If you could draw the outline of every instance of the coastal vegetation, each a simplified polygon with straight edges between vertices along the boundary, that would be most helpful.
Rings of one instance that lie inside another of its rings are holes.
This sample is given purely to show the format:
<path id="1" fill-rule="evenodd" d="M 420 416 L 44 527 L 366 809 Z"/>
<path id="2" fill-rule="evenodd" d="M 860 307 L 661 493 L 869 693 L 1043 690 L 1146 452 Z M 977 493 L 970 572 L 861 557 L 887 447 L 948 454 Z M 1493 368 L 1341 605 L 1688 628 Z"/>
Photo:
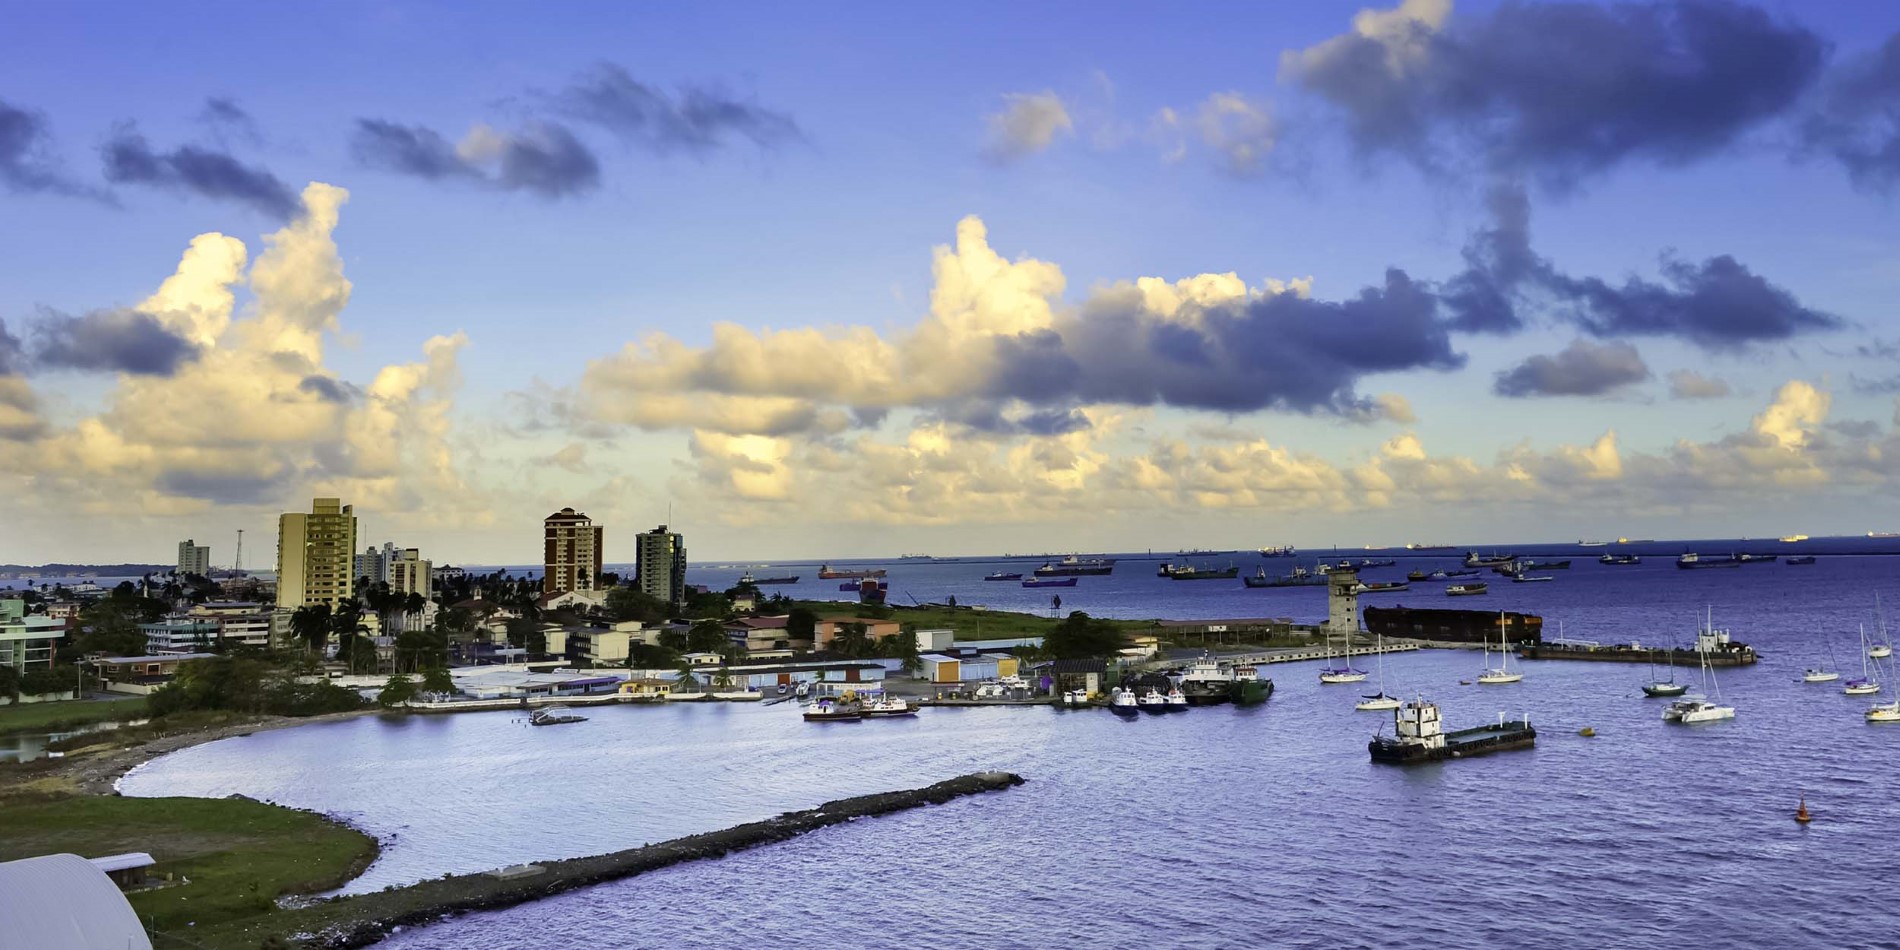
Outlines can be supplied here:
<path id="1" fill-rule="evenodd" d="M 0 735 L 27 732 L 57 732 L 108 721 L 123 721 L 142 718 L 148 715 L 146 700 L 142 697 L 129 697 L 122 700 L 87 700 L 0 706 Z"/>

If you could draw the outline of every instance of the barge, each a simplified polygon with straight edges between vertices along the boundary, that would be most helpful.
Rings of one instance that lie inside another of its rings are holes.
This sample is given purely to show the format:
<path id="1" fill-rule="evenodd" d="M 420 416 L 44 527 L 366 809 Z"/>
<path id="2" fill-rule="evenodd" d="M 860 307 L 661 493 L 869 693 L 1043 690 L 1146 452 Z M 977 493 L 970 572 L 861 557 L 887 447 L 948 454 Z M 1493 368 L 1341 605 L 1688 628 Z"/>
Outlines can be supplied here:
<path id="1" fill-rule="evenodd" d="M 1562 640 L 1522 644 L 1518 655 L 1524 659 L 1641 663 L 1693 666 L 1706 662 L 1710 667 L 1731 667 L 1752 665 L 1759 661 L 1759 655 L 1749 645 L 1732 641 L 1727 630 L 1705 626 L 1698 631 L 1695 648 L 1647 647 L 1638 642 L 1623 644 L 1600 644 L 1589 641 Z"/>
<path id="2" fill-rule="evenodd" d="M 1537 734 L 1526 718 L 1508 721 L 1501 713 L 1497 723 L 1444 733 L 1438 706 L 1422 699 L 1415 699 L 1394 710 L 1395 736 L 1377 735 L 1368 742 L 1368 750 L 1372 761 L 1395 764 L 1412 764 L 1475 756 L 1493 752 L 1533 747 Z"/>
<path id="3" fill-rule="evenodd" d="M 1370 606 L 1363 609 L 1364 624 L 1368 632 L 1386 637 L 1474 643 L 1496 642 L 1501 625 L 1507 643 L 1536 643 L 1542 640 L 1542 617 L 1523 613 L 1452 609 L 1410 608 L 1401 605 L 1389 608 Z"/>

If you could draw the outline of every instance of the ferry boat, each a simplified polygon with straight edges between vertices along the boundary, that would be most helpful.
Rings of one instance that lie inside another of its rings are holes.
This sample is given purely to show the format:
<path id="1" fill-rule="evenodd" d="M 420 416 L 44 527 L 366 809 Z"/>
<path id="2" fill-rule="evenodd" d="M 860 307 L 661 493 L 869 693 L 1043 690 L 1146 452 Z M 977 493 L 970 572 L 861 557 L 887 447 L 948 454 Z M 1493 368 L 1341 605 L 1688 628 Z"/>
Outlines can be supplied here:
<path id="1" fill-rule="evenodd" d="M 1023 588 L 1050 588 L 1077 587 L 1078 577 L 1070 576 L 1055 578 L 1031 578 L 1023 579 L 1020 583 Z"/>
<path id="2" fill-rule="evenodd" d="M 1599 564 L 1615 566 L 1633 566 L 1642 563 L 1639 555 L 1622 555 L 1606 553 L 1598 558 Z"/>
<path id="3" fill-rule="evenodd" d="M 888 696 L 881 696 L 862 706 L 862 717 L 867 718 L 892 718 L 913 716 L 917 715 L 917 709 L 905 700 Z"/>
<path id="4" fill-rule="evenodd" d="M 887 571 L 881 568 L 854 570 L 834 570 L 827 564 L 822 565 L 817 577 L 822 580 L 833 580 L 875 578 L 886 577 Z"/>
<path id="5" fill-rule="evenodd" d="M 1446 596 L 1471 596 L 1487 594 L 1488 584 L 1481 582 L 1448 585 L 1445 590 Z"/>
<path id="6" fill-rule="evenodd" d="M 1071 554 L 1058 561 L 1044 563 L 1033 571 L 1038 577 L 1066 576 L 1091 576 L 1111 574 L 1116 563 L 1114 559 L 1100 558 L 1083 559 L 1076 555 Z"/>
<path id="7" fill-rule="evenodd" d="M 1022 579 L 1022 573 L 1017 573 L 997 571 L 984 576 L 984 581 L 1014 581 Z"/>
<path id="8" fill-rule="evenodd" d="M 1405 638 L 1452 642 L 1485 642 L 1498 636 L 1501 615 L 1495 611 L 1425 608 L 1366 606 L 1362 612 L 1364 623 L 1369 632 L 1389 638 Z M 1507 611 L 1503 615 L 1503 624 L 1510 641 L 1517 643 L 1536 643 L 1542 641 L 1542 616 Z"/>
<path id="9" fill-rule="evenodd" d="M 743 585 L 761 586 L 784 585 L 798 584 L 800 577 L 795 575 L 780 577 L 756 578 L 748 571 L 739 578 L 738 584 Z"/>
<path id="10" fill-rule="evenodd" d="M 1258 569 L 1255 574 L 1242 578 L 1245 586 L 1249 588 L 1265 588 L 1311 586 L 1324 586 L 1327 581 L 1325 575 L 1311 571 L 1302 566 L 1296 566 L 1289 574 L 1277 576 L 1268 576 L 1263 568 Z"/>
<path id="11" fill-rule="evenodd" d="M 1259 550 L 1259 556 L 1267 558 L 1283 558 L 1296 556 L 1296 548 L 1290 546 L 1280 546 L 1264 547 Z"/>
<path id="12" fill-rule="evenodd" d="M 1367 746 L 1372 761 L 1395 764 L 1410 764 L 1468 757 L 1500 751 L 1534 746 L 1536 733 L 1527 718 L 1511 721 L 1500 714 L 1497 724 L 1470 728 L 1449 733 L 1444 732 L 1438 706 L 1422 699 L 1415 699 L 1394 709 L 1394 737 L 1376 735 Z"/>
<path id="13" fill-rule="evenodd" d="M 1158 576 L 1178 581 L 1199 580 L 1234 579 L 1238 576 L 1238 567 L 1234 566 L 1223 568 L 1198 568 L 1186 563 L 1181 564 L 1163 563 L 1158 570 Z"/>

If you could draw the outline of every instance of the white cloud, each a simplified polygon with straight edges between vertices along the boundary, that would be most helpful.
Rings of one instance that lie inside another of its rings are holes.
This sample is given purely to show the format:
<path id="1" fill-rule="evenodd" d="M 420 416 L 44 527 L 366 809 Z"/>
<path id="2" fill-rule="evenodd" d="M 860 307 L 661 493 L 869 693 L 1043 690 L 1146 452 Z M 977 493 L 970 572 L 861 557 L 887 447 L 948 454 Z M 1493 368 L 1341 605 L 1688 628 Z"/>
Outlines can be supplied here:
<path id="1" fill-rule="evenodd" d="M 1394 78 L 1402 78 L 1419 65 L 1427 54 L 1429 36 L 1440 29 L 1451 13 L 1452 0 L 1403 0 L 1398 7 L 1387 9 L 1364 8 L 1353 17 L 1353 33 L 1333 37 L 1300 51 L 1288 51 L 1281 56 L 1282 76 L 1297 76 L 1302 73 L 1322 69 L 1341 57 L 1349 55 L 1368 39 L 1380 48 L 1384 67 Z"/>
<path id="2" fill-rule="evenodd" d="M 1231 174 L 1246 176 L 1259 174 L 1277 142 L 1278 126 L 1265 103 L 1250 99 L 1241 93 L 1232 91 L 1212 94 L 1200 105 L 1196 119 L 1196 127 L 1202 142 L 1222 156 L 1224 168 Z"/>

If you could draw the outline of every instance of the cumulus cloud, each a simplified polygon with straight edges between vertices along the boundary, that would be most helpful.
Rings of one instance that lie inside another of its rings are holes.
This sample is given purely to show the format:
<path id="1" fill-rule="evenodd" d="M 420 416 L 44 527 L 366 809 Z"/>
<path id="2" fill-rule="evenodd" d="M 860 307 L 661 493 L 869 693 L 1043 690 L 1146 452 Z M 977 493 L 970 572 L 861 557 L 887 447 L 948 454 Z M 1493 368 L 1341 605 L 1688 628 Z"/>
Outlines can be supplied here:
<path id="1" fill-rule="evenodd" d="M 0 183 L 13 193 L 43 193 L 86 198 L 110 202 L 107 195 L 68 176 L 53 155 L 48 121 L 41 113 L 0 100 Z"/>
<path id="2" fill-rule="evenodd" d="M 1634 346 L 1622 341 L 1598 345 L 1579 338 L 1555 355 L 1533 355 L 1514 368 L 1498 373 L 1492 390 L 1499 395 L 1511 398 L 1546 396 L 1597 396 L 1649 379 L 1652 374 Z"/>
<path id="3" fill-rule="evenodd" d="M 508 191 L 527 191 L 549 200 L 590 192 L 600 184 L 600 166 L 594 153 L 564 126 L 550 122 L 532 122 L 513 133 L 478 124 L 458 143 L 451 143 L 438 132 L 423 126 L 407 126 L 376 119 L 358 119 L 351 147 L 356 160 L 363 165 L 434 181 L 464 181 Z"/>
<path id="4" fill-rule="evenodd" d="M 1887 39 L 1878 50 L 1845 64 L 1830 78 L 1817 108 L 1803 125 L 1810 145 L 1840 162 L 1857 185 L 1876 191 L 1888 191 L 1900 178 L 1900 32 Z"/>
<path id="5" fill-rule="evenodd" d="M 710 346 L 692 347 L 658 333 L 588 367 L 581 386 L 582 402 L 596 419 L 651 428 L 691 427 L 737 434 L 785 435 L 797 430 L 838 432 L 856 420 L 897 408 L 919 409 L 986 429 L 1063 429 L 1080 424 L 1071 411 L 1086 405 L 1169 406 L 1230 412 L 1277 408 L 1355 418 L 1384 417 L 1400 408 L 1358 395 L 1355 384 L 1366 374 L 1421 369 L 1455 370 L 1465 358 L 1454 350 L 1431 291 L 1401 271 L 1389 270 L 1383 282 L 1337 302 L 1309 297 L 1310 280 L 1249 285 L 1235 274 L 1206 274 L 1174 282 L 1150 277 L 1099 288 L 1077 306 L 1063 305 L 1065 278 L 1054 264 L 1032 259 L 1009 261 L 991 249 L 983 222 L 971 216 L 958 224 L 956 246 L 936 249 L 930 311 L 914 329 L 884 336 L 864 327 L 757 331 L 731 324 L 714 325 Z"/>
<path id="6" fill-rule="evenodd" d="M 570 118 L 599 125 L 628 143 L 659 153 L 682 151 L 702 154 L 726 147 L 734 138 L 743 138 L 764 149 L 799 139 L 802 134 L 792 116 L 738 97 L 716 87 L 685 85 L 675 94 L 635 80 L 621 65 L 601 62 L 550 98 L 554 108 Z"/>
<path id="7" fill-rule="evenodd" d="M 195 145 L 184 145 L 167 152 L 154 150 L 134 126 L 127 124 L 117 129 L 101 150 L 106 180 L 119 184 L 147 185 L 244 205 L 275 221 L 288 221 L 302 207 L 295 192 L 268 170 L 245 164 L 226 152 Z"/>
<path id="8" fill-rule="evenodd" d="M 1214 93 L 1200 105 L 1196 119 L 1196 127 L 1202 142 L 1221 156 L 1225 170 L 1237 176 L 1252 176 L 1260 173 L 1276 144 L 1278 133 L 1277 125 L 1267 105 L 1237 92 Z"/>
<path id="9" fill-rule="evenodd" d="M 1732 391 L 1728 382 L 1719 377 L 1707 376 L 1691 369 L 1677 369 L 1667 374 L 1671 398 L 1682 400 L 1689 399 L 1705 399 L 1727 397 Z"/>
<path id="10" fill-rule="evenodd" d="M 133 310 L 103 310 L 75 316 L 44 309 L 32 328 L 35 338 L 32 357 L 38 368 L 125 372 L 135 374 L 170 375 L 198 354 L 197 347 L 150 314 Z"/>
<path id="11" fill-rule="evenodd" d="M 1010 161 L 1041 152 L 1050 147 L 1058 136 L 1074 135 L 1074 125 L 1067 107 L 1061 97 L 1052 91 L 1045 90 L 1040 92 L 1007 94 L 1003 96 L 1004 105 L 1001 110 L 986 117 L 988 132 L 986 151 L 992 158 L 1001 161 Z"/>
<path id="12" fill-rule="evenodd" d="M 1819 78 L 1828 44 L 1805 27 L 1777 19 L 1760 9 L 1724 0 L 1599 4 L 1578 2 L 1506 3 L 1480 13 L 1452 15 L 1450 0 L 1407 0 L 1395 9 L 1361 11 L 1351 32 L 1282 56 L 1281 73 L 1345 113 L 1355 143 L 1364 151 L 1394 151 L 1433 171 L 1451 167 L 1461 154 L 1480 154 L 1486 170 L 1528 174 L 1559 188 L 1625 161 L 1644 160 L 1670 166 L 1728 150 L 1747 132 L 1788 110 Z"/>
<path id="13" fill-rule="evenodd" d="M 1452 327 L 1465 331 L 1510 333 L 1524 326 L 1523 308 L 1537 308 L 1596 337 L 1675 336 L 1712 351 L 1844 328 L 1841 318 L 1803 305 L 1791 292 L 1770 282 L 1727 254 L 1692 263 L 1666 254 L 1660 262 L 1661 281 L 1632 276 L 1617 284 L 1600 278 L 1570 276 L 1530 249 L 1528 200 L 1521 186 L 1507 182 L 1494 187 L 1490 197 L 1493 225 L 1478 232 L 1464 251 L 1467 269 L 1445 283 L 1443 298 Z"/>

